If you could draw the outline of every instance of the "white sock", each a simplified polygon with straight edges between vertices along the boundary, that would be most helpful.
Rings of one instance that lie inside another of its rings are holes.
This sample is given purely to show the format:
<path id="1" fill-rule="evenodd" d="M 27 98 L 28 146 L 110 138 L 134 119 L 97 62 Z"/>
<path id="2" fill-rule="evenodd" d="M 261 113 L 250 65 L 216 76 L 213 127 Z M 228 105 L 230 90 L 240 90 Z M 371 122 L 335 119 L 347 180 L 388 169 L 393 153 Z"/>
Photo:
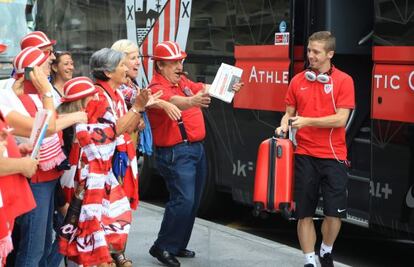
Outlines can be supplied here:
<path id="1" fill-rule="evenodd" d="M 309 264 L 309 263 L 316 267 L 317 266 L 316 263 L 315 256 L 315 252 L 310 252 L 312 253 L 307 253 L 303 254 L 305 255 L 305 264 Z"/>
<path id="2" fill-rule="evenodd" d="M 321 245 L 320 252 L 320 256 L 322 257 L 327 253 L 331 253 L 332 251 L 333 246 L 328 246 L 322 242 Z"/>

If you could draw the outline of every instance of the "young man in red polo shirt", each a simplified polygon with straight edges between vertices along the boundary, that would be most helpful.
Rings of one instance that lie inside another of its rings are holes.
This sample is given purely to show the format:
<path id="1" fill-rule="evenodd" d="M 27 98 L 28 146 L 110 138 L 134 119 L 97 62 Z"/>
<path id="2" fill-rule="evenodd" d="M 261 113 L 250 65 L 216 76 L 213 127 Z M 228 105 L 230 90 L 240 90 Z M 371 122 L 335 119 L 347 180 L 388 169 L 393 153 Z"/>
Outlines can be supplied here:
<path id="1" fill-rule="evenodd" d="M 281 126 L 276 129 L 277 134 L 282 132 L 286 134 L 288 127 L 288 121 L 292 119 L 292 127 L 297 129 L 296 138 L 297 146 L 295 152 L 295 189 L 296 214 L 298 221 L 297 232 L 301 248 L 305 255 L 305 267 L 316 266 L 315 253 L 316 233 L 312 218 L 314 214 L 319 198 L 319 188 L 321 188 L 323 200 L 323 208 L 325 217 L 322 224 L 322 241 L 319 258 L 322 267 L 333 266 L 332 254 L 332 248 L 341 227 L 341 218 L 346 218 L 347 198 L 347 149 L 345 139 L 345 126 L 351 110 L 354 106 L 354 85 L 351 77 L 333 66 L 331 62 L 335 48 L 335 38 L 330 32 L 322 31 L 311 35 L 308 40 L 307 55 L 310 68 L 298 74 L 291 80 L 285 100 L 287 105 L 286 112 L 281 121 Z"/>
<path id="2" fill-rule="evenodd" d="M 183 60 L 186 56 L 177 43 L 170 41 L 164 41 L 155 46 L 153 58 L 156 71 L 149 86 L 154 94 L 159 91 L 163 91 L 162 99 L 176 105 L 181 111 L 181 117 L 178 121 L 171 119 L 163 109 L 151 108 L 148 112 L 156 150 L 155 152 L 158 169 L 163 177 L 170 195 L 169 201 L 166 205 L 163 221 L 157 238 L 150 250 L 151 255 L 167 266 L 177 267 L 181 264 L 175 257 L 194 257 L 196 252 L 186 249 L 189 241 L 203 190 L 205 178 L 207 173 L 206 158 L 202 141 L 205 137 L 205 129 L 204 120 L 201 108 L 206 108 L 210 103 L 210 97 L 207 92 L 209 85 L 201 83 L 192 82 L 183 75 Z M 242 83 L 237 83 L 232 87 L 236 92 L 241 89 Z"/>

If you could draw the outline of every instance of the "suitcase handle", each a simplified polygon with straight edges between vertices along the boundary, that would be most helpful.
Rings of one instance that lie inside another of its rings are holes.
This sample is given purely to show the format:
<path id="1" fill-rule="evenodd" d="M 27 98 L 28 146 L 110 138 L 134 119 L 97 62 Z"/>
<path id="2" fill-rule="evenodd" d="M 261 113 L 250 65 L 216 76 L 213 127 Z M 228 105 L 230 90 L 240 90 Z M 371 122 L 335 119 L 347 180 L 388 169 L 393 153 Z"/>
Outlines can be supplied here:
<path id="1" fill-rule="evenodd" d="M 289 119 L 288 122 L 288 139 L 292 141 L 293 141 L 293 137 L 292 124 L 292 119 Z"/>
<path id="2" fill-rule="evenodd" d="M 293 140 L 292 123 L 292 119 L 289 119 L 288 122 L 288 139 L 292 141 Z M 285 138 L 284 136 L 285 132 L 281 131 L 281 133 L 279 134 L 276 133 L 276 131 L 272 137 L 274 139 L 279 138 L 283 139 Z"/>

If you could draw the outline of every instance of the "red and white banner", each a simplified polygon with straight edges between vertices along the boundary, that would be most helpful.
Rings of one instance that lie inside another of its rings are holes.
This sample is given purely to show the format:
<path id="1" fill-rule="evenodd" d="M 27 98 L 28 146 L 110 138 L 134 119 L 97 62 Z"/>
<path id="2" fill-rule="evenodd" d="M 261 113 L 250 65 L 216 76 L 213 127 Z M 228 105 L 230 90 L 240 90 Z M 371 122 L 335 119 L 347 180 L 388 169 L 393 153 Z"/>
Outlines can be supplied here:
<path id="1" fill-rule="evenodd" d="M 148 57 L 153 54 L 153 50 L 156 44 L 163 41 L 169 40 L 177 42 L 183 50 L 185 50 L 190 24 L 192 0 L 126 0 L 125 4 L 126 12 L 126 22 L 128 39 L 137 43 L 139 47 L 142 58 L 139 74 L 137 81 L 141 87 L 145 87 L 151 80 L 153 72 L 153 61 Z"/>

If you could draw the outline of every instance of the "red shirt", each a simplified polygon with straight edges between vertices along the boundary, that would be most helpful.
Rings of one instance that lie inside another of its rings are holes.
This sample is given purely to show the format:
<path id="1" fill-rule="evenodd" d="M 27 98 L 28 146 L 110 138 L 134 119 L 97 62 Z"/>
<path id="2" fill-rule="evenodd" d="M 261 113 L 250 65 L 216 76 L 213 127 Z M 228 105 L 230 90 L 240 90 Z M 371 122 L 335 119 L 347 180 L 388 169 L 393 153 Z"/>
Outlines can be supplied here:
<path id="1" fill-rule="evenodd" d="M 63 173 L 63 171 L 60 171 L 55 168 L 52 169 L 47 171 L 43 171 L 39 167 L 36 172 L 31 178 L 31 182 L 34 183 L 46 182 L 54 180 L 59 178 Z M 19 98 L 23 104 L 30 116 L 34 118 L 36 114 L 37 110 L 37 108 L 35 104 L 28 94 L 24 94 L 19 96 Z"/>
<path id="2" fill-rule="evenodd" d="M 31 210 L 36 207 L 36 203 L 27 180 L 25 177 L 20 174 L 14 174 L 12 175 L 0 176 L 0 189 L 2 197 L 3 204 L 2 211 L 4 214 L 11 227 L 13 226 L 14 220 L 17 217 Z M 12 135 L 9 135 L 7 139 L 7 152 L 9 158 L 20 158 L 21 155 L 14 139 Z M 1 118 L 0 121 L 0 129 L 6 128 L 6 125 Z M 0 225 L 4 223 L 3 221 L 0 221 Z"/>
<path id="3" fill-rule="evenodd" d="M 161 109 L 151 108 L 148 112 L 155 146 L 166 147 L 173 146 L 183 141 L 178 125 L 177 121 L 171 120 L 168 116 L 165 111 Z M 155 73 L 149 86 L 153 94 L 161 90 L 163 93 L 161 99 L 168 101 L 174 96 L 191 96 L 203 89 L 203 83 L 195 83 L 183 76 L 181 78 L 178 84 L 173 84 L 158 73 Z M 201 108 L 197 107 L 193 107 L 182 111 L 182 118 L 187 135 L 190 142 L 202 141 L 205 137 L 205 129 L 204 120 Z"/>
<path id="4" fill-rule="evenodd" d="M 309 81 L 305 78 L 304 71 L 298 74 L 291 80 L 285 100 L 286 104 L 296 108 L 297 116 L 310 117 L 322 117 L 335 114 L 335 108 L 342 108 L 353 109 L 355 104 L 354 99 L 354 84 L 352 78 L 347 74 L 332 66 L 331 83 L 323 84 L 317 81 L 313 82 Z M 329 128 L 303 127 L 297 131 L 296 136 L 297 145 L 295 153 L 300 154 L 308 155 L 320 158 L 330 158 L 335 159 L 336 157 L 340 160 L 345 160 L 347 156 L 347 150 L 345 138 L 345 127 L 335 128 Z"/>

